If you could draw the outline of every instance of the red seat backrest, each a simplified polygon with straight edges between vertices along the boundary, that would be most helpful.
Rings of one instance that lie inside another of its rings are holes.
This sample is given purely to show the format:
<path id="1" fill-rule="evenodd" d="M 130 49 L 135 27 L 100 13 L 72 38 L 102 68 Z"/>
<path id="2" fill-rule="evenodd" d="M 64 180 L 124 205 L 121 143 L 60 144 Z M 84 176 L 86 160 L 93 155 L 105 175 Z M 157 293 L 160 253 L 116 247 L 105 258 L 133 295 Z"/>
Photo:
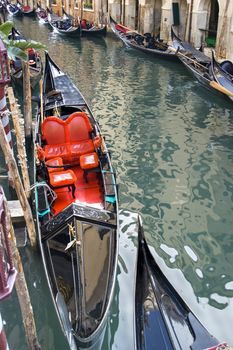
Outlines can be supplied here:
<path id="1" fill-rule="evenodd" d="M 42 139 L 47 142 L 46 143 L 50 145 L 57 144 L 62 144 L 66 142 L 65 123 L 65 122 L 57 117 L 53 116 L 50 116 L 45 119 L 42 124 Z"/>
<path id="2" fill-rule="evenodd" d="M 73 112 L 65 122 L 66 124 L 67 129 L 68 127 L 69 142 L 74 142 L 86 140 L 90 139 L 90 133 L 93 129 L 93 128 L 87 115 L 83 112 Z"/>

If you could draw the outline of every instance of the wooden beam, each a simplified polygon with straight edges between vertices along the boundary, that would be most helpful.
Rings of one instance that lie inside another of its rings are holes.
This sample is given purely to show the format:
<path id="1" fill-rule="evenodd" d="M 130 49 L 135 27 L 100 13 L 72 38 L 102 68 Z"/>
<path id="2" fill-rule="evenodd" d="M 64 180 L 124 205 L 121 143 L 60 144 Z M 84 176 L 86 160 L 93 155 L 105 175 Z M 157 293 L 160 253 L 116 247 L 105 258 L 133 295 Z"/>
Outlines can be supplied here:
<path id="1" fill-rule="evenodd" d="M 4 211 L 6 212 L 7 222 L 7 229 L 9 233 L 10 237 L 9 241 L 13 259 L 13 264 L 17 271 L 17 275 L 15 283 L 16 290 L 20 306 L 27 341 L 28 345 L 28 349 L 35 350 L 41 350 L 41 347 L 38 341 L 33 311 L 30 299 L 30 297 L 24 272 L 23 266 L 19 252 L 17 248 L 15 234 L 14 229 L 12 223 L 10 219 L 9 210 L 6 199 L 4 199 Z"/>
<path id="2" fill-rule="evenodd" d="M 16 192 L 22 208 L 23 209 L 28 233 L 30 241 L 32 247 L 36 248 L 36 232 L 33 218 L 30 206 L 27 199 L 24 188 L 22 183 L 14 157 L 11 149 L 7 140 L 6 135 L 1 121 L 0 124 L 0 143 L 5 159 L 7 165 L 11 174 Z"/>
<path id="3" fill-rule="evenodd" d="M 20 126 L 19 121 L 19 113 L 15 99 L 12 87 L 9 87 L 7 91 L 8 92 L 8 96 L 12 118 L 16 135 L 17 146 L 18 152 L 21 168 L 23 180 L 24 187 L 26 194 L 27 198 L 30 198 L 30 184 L 28 168 L 27 163 L 27 157 L 25 149 L 25 145 Z"/>
<path id="4" fill-rule="evenodd" d="M 23 76 L 23 88 L 24 106 L 24 110 L 25 130 L 25 137 L 29 140 L 32 136 L 32 108 L 31 95 L 30 76 L 29 64 L 27 63 L 29 62 L 22 62 Z"/>

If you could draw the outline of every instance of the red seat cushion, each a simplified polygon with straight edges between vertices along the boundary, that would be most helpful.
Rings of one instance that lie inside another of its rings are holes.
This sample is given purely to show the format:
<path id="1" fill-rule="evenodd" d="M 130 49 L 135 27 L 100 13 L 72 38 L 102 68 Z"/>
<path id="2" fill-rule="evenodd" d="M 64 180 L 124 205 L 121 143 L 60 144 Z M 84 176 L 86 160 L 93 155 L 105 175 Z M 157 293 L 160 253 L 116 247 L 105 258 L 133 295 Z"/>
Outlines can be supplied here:
<path id="1" fill-rule="evenodd" d="M 62 167 L 63 163 L 63 161 L 61 157 L 55 157 L 57 158 L 53 158 L 45 162 L 46 165 L 49 173 L 61 171 L 65 170 L 64 169 L 64 167 Z M 55 166 L 55 168 L 52 167 Z"/>
<path id="2" fill-rule="evenodd" d="M 45 145 L 44 149 L 45 153 L 45 157 L 47 160 L 53 158 L 58 157 L 62 157 L 63 161 L 67 160 L 68 161 L 70 154 L 69 147 L 65 144 L 60 144 L 58 145 Z"/>
<path id="3" fill-rule="evenodd" d="M 91 131 L 93 131 L 93 128 L 87 115 L 83 112 L 75 112 L 70 115 L 68 119 L 64 121 L 54 116 L 47 117 L 44 121 L 42 125 L 42 138 L 46 144 L 44 147 L 45 155 L 46 160 L 57 157 L 61 157 L 65 163 L 72 162 L 78 162 L 81 154 L 90 153 L 94 151 L 94 145 L 90 135 Z"/>
<path id="4" fill-rule="evenodd" d="M 97 154 L 94 151 L 93 153 L 87 154 L 80 156 L 80 167 L 85 170 L 90 169 L 97 168 L 99 164 L 99 162 Z"/>
<path id="5" fill-rule="evenodd" d="M 86 113 L 82 112 L 73 112 L 66 121 L 66 126 L 69 136 L 69 140 L 66 141 L 68 142 L 75 142 L 90 139 L 90 132 L 93 131 L 93 128 Z"/>
<path id="6" fill-rule="evenodd" d="M 53 116 L 49 117 L 48 117 L 43 121 L 42 128 L 42 137 L 45 142 L 50 145 L 56 145 L 66 143 L 66 137 L 65 122 L 57 117 Z"/>
<path id="7" fill-rule="evenodd" d="M 84 154 L 93 152 L 94 150 L 94 145 L 92 141 L 93 140 L 84 140 L 86 141 L 82 141 L 70 144 L 70 153 L 72 158 L 74 158 L 76 155 L 79 159 L 80 156 Z"/>
<path id="8" fill-rule="evenodd" d="M 65 170 L 63 171 L 53 172 L 49 174 L 49 178 L 51 186 L 55 188 L 58 187 L 68 186 L 73 184 L 76 182 L 77 178 L 73 171 L 71 170 Z"/>

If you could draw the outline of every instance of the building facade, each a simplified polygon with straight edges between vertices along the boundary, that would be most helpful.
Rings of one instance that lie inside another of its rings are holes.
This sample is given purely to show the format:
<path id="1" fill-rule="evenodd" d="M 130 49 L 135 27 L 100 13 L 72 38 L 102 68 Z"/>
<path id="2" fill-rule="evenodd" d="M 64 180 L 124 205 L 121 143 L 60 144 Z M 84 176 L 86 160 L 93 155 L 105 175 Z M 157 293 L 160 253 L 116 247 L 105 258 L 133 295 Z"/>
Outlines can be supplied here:
<path id="1" fill-rule="evenodd" d="M 133 29 L 137 30 L 141 33 L 149 32 L 167 42 L 170 40 L 171 25 L 173 25 L 177 34 L 183 39 L 187 40 L 196 47 L 203 45 L 215 48 L 216 55 L 218 59 L 228 59 L 233 61 L 233 0 L 50 0 L 50 4 L 47 0 L 41 0 L 42 5 L 52 7 L 56 12 L 61 14 L 63 6 L 69 14 L 92 21 L 99 23 L 103 23 L 107 22 L 109 14 L 116 20 Z"/>
<path id="2" fill-rule="evenodd" d="M 226 58 L 233 61 L 233 1 L 229 0 L 138 0 L 109 0 L 109 11 L 116 20 L 120 20 L 124 24 L 138 30 L 142 33 L 150 32 L 156 35 L 160 34 L 160 38 L 166 41 L 170 41 L 170 31 L 171 25 L 174 25 L 176 31 L 179 36 L 197 47 L 203 45 L 214 47 L 218 58 Z"/>

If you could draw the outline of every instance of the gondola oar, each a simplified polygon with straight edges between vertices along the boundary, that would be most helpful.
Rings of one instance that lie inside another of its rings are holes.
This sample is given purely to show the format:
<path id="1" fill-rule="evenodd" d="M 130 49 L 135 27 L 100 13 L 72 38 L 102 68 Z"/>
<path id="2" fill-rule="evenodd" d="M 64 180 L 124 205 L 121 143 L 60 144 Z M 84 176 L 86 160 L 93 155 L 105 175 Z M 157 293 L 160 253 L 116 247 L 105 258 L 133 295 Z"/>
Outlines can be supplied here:
<path id="1" fill-rule="evenodd" d="M 180 50 L 179 46 L 178 49 L 175 48 L 171 46 L 169 46 L 169 49 L 174 52 L 179 56 L 179 55 L 187 59 L 197 65 L 203 69 L 208 70 L 208 69 L 209 68 L 204 65 L 200 63 L 196 60 L 195 60 L 190 57 L 186 55 L 188 54 L 184 54 L 179 51 Z"/>
<path id="2" fill-rule="evenodd" d="M 153 257 L 145 238 L 139 217 L 138 230 L 138 255 L 135 302 L 136 350 L 166 349 L 167 350 L 202 350 L 233 349 L 226 347 L 226 343 L 221 344 L 216 338 L 211 335 L 196 317 L 184 301 L 165 276 Z"/>
<path id="3" fill-rule="evenodd" d="M 233 93 L 229 90 L 225 88 L 221 85 L 215 81 L 210 81 L 209 85 L 213 88 L 219 91 L 228 96 L 233 97 Z"/>

